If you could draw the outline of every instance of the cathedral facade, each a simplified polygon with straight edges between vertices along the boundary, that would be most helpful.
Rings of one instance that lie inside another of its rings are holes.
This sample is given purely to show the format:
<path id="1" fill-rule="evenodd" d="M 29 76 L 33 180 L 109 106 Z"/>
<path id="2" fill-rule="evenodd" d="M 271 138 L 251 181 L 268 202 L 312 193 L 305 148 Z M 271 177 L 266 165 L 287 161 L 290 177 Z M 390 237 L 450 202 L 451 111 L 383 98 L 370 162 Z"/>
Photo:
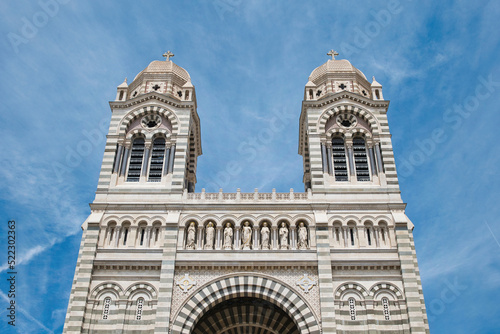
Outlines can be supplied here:
<path id="1" fill-rule="evenodd" d="M 303 158 L 305 192 L 269 193 L 255 192 L 218 193 L 195 192 L 197 159 L 202 153 L 200 127 L 195 90 L 188 72 L 171 61 L 172 53 L 165 53 L 165 61 L 153 61 L 128 84 L 126 80 L 118 87 L 115 101 L 110 102 L 112 114 L 95 200 L 91 205 L 91 213 L 82 226 L 83 232 L 63 333 L 249 333 L 270 334 L 293 333 L 429 333 L 428 324 L 412 233 L 413 225 L 407 216 L 400 194 L 387 117 L 389 102 L 383 98 L 382 87 L 373 77 L 371 84 L 362 72 L 331 50 L 327 62 L 313 70 L 305 87 L 299 122 L 299 153 Z"/>

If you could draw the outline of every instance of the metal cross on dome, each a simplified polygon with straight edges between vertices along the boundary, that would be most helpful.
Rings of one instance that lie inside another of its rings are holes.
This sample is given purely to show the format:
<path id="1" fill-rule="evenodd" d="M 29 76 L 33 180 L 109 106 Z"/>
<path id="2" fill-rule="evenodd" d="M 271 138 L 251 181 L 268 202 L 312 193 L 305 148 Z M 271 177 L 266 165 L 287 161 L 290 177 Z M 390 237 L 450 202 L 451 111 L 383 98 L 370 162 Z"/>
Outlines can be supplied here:
<path id="1" fill-rule="evenodd" d="M 335 60 L 335 56 L 338 56 L 339 54 L 339 53 L 335 51 L 333 49 L 331 50 L 327 53 L 327 55 L 332 57 L 332 60 Z"/>
<path id="2" fill-rule="evenodd" d="M 174 55 L 171 51 L 167 51 L 167 52 L 162 55 L 162 56 L 166 58 L 166 61 L 169 61 L 171 57 L 175 56 Z"/>

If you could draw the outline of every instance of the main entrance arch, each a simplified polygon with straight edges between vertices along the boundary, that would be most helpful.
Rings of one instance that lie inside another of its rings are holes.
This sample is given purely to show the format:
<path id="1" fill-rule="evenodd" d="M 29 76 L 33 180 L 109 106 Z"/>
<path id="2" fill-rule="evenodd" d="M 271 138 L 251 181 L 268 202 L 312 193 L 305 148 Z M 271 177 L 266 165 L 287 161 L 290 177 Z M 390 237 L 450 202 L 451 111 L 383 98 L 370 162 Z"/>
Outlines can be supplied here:
<path id="1" fill-rule="evenodd" d="M 240 328 L 240 332 L 246 333 L 253 329 L 259 329 L 259 331 L 250 331 L 264 334 L 287 333 L 305 333 L 316 334 L 320 333 L 318 322 L 306 302 L 294 291 L 290 287 L 271 278 L 257 275 L 252 273 L 252 275 L 242 274 L 224 277 L 201 288 L 183 304 L 173 322 L 172 332 L 184 334 L 211 333 L 229 334 L 237 332 L 232 330 Z M 215 331 L 206 329 L 215 326 Z M 250 329 L 242 332 L 241 329 Z M 226 318 L 226 323 L 222 318 Z M 281 322 L 277 324 L 272 322 Z"/>
<path id="2" fill-rule="evenodd" d="M 258 334 L 280 334 L 284 333 L 291 334 L 301 334 L 292 318 L 276 305 L 262 299 L 243 297 L 237 297 L 219 303 L 202 316 L 195 325 L 192 334 L 206 334 L 208 333 L 225 334 L 253 333 Z"/>

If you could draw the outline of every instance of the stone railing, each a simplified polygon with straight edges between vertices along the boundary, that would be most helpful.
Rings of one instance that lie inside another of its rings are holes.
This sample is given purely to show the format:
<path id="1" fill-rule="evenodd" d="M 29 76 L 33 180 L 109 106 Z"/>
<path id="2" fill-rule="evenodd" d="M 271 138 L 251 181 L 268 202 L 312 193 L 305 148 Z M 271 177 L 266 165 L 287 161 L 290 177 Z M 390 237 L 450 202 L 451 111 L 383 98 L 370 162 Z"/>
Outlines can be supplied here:
<path id="1" fill-rule="evenodd" d="M 271 193 L 259 193 L 257 188 L 253 193 L 242 193 L 238 188 L 236 193 L 224 193 L 222 189 L 217 193 L 206 193 L 204 188 L 200 193 L 189 193 L 185 190 L 183 197 L 187 200 L 206 201 L 214 202 L 215 201 L 254 202 L 263 201 L 267 202 L 274 201 L 278 202 L 295 201 L 306 201 L 312 197 L 312 194 L 310 190 L 304 193 L 295 193 L 292 188 L 289 193 L 277 193 L 274 188 Z"/>

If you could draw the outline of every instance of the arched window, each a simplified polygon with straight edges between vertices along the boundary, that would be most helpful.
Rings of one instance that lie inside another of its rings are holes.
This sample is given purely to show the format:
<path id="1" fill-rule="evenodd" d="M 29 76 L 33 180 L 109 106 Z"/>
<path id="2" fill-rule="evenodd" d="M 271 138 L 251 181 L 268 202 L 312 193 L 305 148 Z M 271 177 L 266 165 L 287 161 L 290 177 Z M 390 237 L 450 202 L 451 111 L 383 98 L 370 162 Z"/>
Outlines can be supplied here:
<path id="1" fill-rule="evenodd" d="M 389 303 L 388 298 L 383 297 L 385 298 L 382 298 L 383 312 L 385 319 L 386 320 L 390 320 L 390 318 Z"/>
<path id="2" fill-rule="evenodd" d="M 145 143 L 144 138 L 135 138 L 133 142 L 130 158 L 129 168 L 128 173 L 127 181 L 132 182 L 138 182 L 140 179 L 142 164 L 144 153 Z"/>
<path id="3" fill-rule="evenodd" d="M 334 137 L 332 140 L 332 152 L 334 165 L 335 181 L 348 181 L 348 173 L 346 159 L 346 154 L 344 142 L 344 139 L 340 137 Z"/>
<path id="4" fill-rule="evenodd" d="M 110 306 L 111 302 L 111 298 L 110 297 L 106 297 L 104 300 L 103 309 L 102 319 L 105 320 L 107 320 L 109 315 Z"/>
<path id="5" fill-rule="evenodd" d="M 127 227 L 124 228 L 123 237 L 123 245 L 126 246 L 127 242 L 129 228 Z"/>
<path id="6" fill-rule="evenodd" d="M 142 318 L 143 306 L 144 302 L 144 298 L 140 298 L 137 300 L 136 315 L 136 320 L 141 320 Z"/>
<path id="7" fill-rule="evenodd" d="M 365 140 L 360 137 L 355 137 L 353 140 L 353 147 L 355 167 L 357 179 L 359 181 L 370 181 L 369 169 L 365 144 Z"/>
<path id="8" fill-rule="evenodd" d="M 153 182 L 160 182 L 161 180 L 162 173 L 164 161 L 165 151 L 165 138 L 160 137 L 153 140 L 151 159 L 149 173 L 149 177 L 148 181 Z"/>
<path id="9" fill-rule="evenodd" d="M 109 245 L 113 244 L 112 243 L 115 231 L 115 228 L 114 227 L 110 227 L 109 232 Z"/>
<path id="10" fill-rule="evenodd" d="M 140 230 L 139 234 L 140 246 L 143 246 L 145 242 L 145 237 L 146 229 L 145 227 L 141 227 Z"/>
<path id="11" fill-rule="evenodd" d="M 355 244 L 355 241 L 354 228 L 352 227 L 350 227 L 349 230 L 351 245 L 352 246 L 356 245 Z"/>
<path id="12" fill-rule="evenodd" d="M 353 298 L 349 298 L 348 302 L 349 304 L 349 309 L 350 319 L 352 320 L 356 320 L 356 310 L 355 299 Z"/>
<path id="13" fill-rule="evenodd" d="M 371 246 L 372 244 L 372 240 L 371 229 L 370 227 L 366 227 L 366 233 L 368 245 Z"/>

